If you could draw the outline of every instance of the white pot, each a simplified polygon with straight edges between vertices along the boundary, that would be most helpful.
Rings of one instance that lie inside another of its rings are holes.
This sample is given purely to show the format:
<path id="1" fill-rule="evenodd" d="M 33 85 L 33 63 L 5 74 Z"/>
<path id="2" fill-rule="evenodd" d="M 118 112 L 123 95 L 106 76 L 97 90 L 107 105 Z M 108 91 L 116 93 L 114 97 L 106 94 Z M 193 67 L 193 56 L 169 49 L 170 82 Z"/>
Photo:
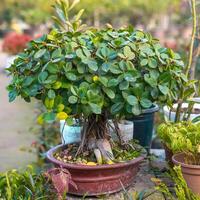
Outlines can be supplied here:
<path id="1" fill-rule="evenodd" d="M 118 124 L 121 134 L 121 139 L 126 142 L 127 141 L 129 141 L 133 139 L 133 133 L 134 125 L 132 121 L 125 120 L 121 120 Z M 117 136 L 115 132 L 111 127 L 110 129 L 111 135 L 113 139 L 114 140 L 116 141 L 117 140 Z M 110 121 L 110 125 L 114 128 L 114 124 L 111 122 Z"/>
<path id="2" fill-rule="evenodd" d="M 62 144 L 66 144 L 77 143 L 81 141 L 81 134 L 82 126 L 78 125 L 75 121 L 74 119 L 74 125 L 70 126 L 66 124 L 64 120 L 61 120 L 60 123 L 60 131 L 62 140 Z"/>
<path id="3" fill-rule="evenodd" d="M 166 119 L 173 122 L 175 121 L 175 117 L 176 113 L 175 112 L 171 112 L 170 114 L 170 108 L 168 106 L 164 106 L 163 109 L 164 111 L 164 115 Z M 200 113 L 196 114 L 192 114 L 190 115 L 189 120 L 192 120 L 197 117 L 200 116 Z M 200 109 L 200 104 L 195 103 L 193 108 Z M 188 103 L 183 103 L 182 106 L 182 108 L 186 108 L 188 107 Z M 174 108 L 176 109 L 178 105 L 179 104 L 174 104 L 173 107 Z M 180 118 L 182 121 L 183 117 L 183 113 L 181 113 Z M 187 113 L 186 116 L 187 118 Z"/>

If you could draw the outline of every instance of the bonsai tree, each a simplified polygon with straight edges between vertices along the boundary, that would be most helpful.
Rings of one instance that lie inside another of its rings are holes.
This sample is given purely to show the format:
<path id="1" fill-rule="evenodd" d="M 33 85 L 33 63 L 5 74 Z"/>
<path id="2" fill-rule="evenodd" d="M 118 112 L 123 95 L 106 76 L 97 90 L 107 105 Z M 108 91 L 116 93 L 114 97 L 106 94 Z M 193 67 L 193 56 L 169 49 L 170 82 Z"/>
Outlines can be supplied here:
<path id="1" fill-rule="evenodd" d="M 110 125 L 108 119 L 112 119 L 116 132 L 120 139 L 120 132 L 117 121 L 122 118 L 126 118 L 133 115 L 139 115 L 143 109 L 152 107 L 154 102 L 160 102 L 164 103 L 171 102 L 177 99 L 177 95 L 181 84 L 187 81 L 182 71 L 184 67 L 179 55 L 175 53 L 170 49 L 162 47 L 157 40 L 148 33 L 143 32 L 130 27 L 123 29 L 116 30 L 111 27 L 100 30 L 89 28 L 85 30 L 79 30 L 83 27 L 80 22 L 80 17 L 84 11 L 79 12 L 72 21 L 69 21 L 68 11 L 70 11 L 75 4 L 69 5 L 63 1 L 59 1 L 56 6 L 58 17 L 53 18 L 61 28 L 53 29 L 50 33 L 30 42 L 27 49 L 20 53 L 9 70 L 13 78 L 8 88 L 9 92 L 9 100 L 13 101 L 17 96 L 21 96 L 25 101 L 30 102 L 32 97 L 41 101 L 46 109 L 46 112 L 41 115 L 38 120 L 40 122 L 52 122 L 57 119 L 66 121 L 69 125 L 73 123 L 74 118 L 79 120 L 83 127 L 82 132 L 82 141 L 78 150 L 77 155 L 84 152 L 87 149 L 93 150 L 98 149 L 102 155 L 106 162 L 110 162 L 112 155 L 111 147 L 109 142 L 111 138 L 109 132 Z M 110 152 L 109 157 L 106 151 Z"/>

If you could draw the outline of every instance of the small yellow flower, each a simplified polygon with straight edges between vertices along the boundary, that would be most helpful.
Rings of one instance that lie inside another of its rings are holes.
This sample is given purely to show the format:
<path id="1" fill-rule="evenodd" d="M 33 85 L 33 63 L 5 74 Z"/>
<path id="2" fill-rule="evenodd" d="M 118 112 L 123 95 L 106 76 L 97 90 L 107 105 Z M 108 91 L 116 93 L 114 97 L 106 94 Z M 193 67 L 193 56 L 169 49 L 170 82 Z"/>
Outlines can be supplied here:
<path id="1" fill-rule="evenodd" d="M 94 77 L 93 75 L 93 81 L 96 82 L 100 79 L 99 78 L 96 74 Z"/>
<path id="2" fill-rule="evenodd" d="M 63 112 L 59 112 L 59 114 L 58 112 L 56 116 L 57 118 L 57 119 L 61 120 L 65 120 L 69 117 L 67 113 Z"/>
<path id="3" fill-rule="evenodd" d="M 43 115 L 39 115 L 41 116 L 38 116 L 37 121 L 38 124 L 42 125 L 44 122 Z"/>

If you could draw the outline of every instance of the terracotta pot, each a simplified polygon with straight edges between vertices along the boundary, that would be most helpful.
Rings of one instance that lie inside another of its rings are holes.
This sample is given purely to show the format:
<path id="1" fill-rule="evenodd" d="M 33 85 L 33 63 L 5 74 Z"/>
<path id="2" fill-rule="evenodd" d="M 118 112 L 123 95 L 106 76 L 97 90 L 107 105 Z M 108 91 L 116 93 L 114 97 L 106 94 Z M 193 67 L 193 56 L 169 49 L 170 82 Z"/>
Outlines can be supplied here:
<path id="1" fill-rule="evenodd" d="M 200 165 L 193 165 L 185 164 L 184 161 L 185 154 L 183 153 L 178 153 L 180 154 L 175 154 L 172 158 L 174 164 L 176 165 L 180 165 L 182 169 L 182 172 L 183 176 L 185 179 L 189 188 L 196 194 L 200 195 Z"/>
<path id="2" fill-rule="evenodd" d="M 105 164 L 103 165 L 91 166 L 75 164 L 69 164 L 59 161 L 53 157 L 54 153 L 63 148 L 66 145 L 60 145 L 51 149 L 47 152 L 47 156 L 48 160 L 58 167 L 62 167 L 68 169 L 71 174 L 73 180 L 77 186 L 78 190 L 71 186 L 69 186 L 69 194 L 82 195 L 80 196 L 87 194 L 87 196 L 93 196 L 105 194 L 109 194 L 117 192 L 122 190 L 122 184 L 126 188 L 132 183 L 139 169 L 139 165 L 145 158 L 142 156 L 127 162 L 109 165 Z"/>

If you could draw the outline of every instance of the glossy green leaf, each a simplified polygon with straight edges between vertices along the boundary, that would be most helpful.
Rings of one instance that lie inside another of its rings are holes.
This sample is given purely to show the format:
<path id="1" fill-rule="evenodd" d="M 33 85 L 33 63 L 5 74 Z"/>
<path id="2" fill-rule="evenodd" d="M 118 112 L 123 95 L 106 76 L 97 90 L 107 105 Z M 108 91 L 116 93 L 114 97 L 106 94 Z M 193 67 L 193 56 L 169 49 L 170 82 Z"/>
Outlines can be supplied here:
<path id="1" fill-rule="evenodd" d="M 54 99 L 56 96 L 55 91 L 54 93 L 54 89 L 53 91 L 52 89 L 48 91 L 48 95 L 49 99 Z"/>
<path id="2" fill-rule="evenodd" d="M 68 99 L 69 103 L 73 104 L 77 103 L 78 99 L 76 96 L 70 96 Z"/>
<path id="3" fill-rule="evenodd" d="M 138 100 L 135 96 L 131 95 L 130 94 L 127 98 L 127 102 L 131 105 L 133 106 L 134 105 L 138 104 Z"/>

